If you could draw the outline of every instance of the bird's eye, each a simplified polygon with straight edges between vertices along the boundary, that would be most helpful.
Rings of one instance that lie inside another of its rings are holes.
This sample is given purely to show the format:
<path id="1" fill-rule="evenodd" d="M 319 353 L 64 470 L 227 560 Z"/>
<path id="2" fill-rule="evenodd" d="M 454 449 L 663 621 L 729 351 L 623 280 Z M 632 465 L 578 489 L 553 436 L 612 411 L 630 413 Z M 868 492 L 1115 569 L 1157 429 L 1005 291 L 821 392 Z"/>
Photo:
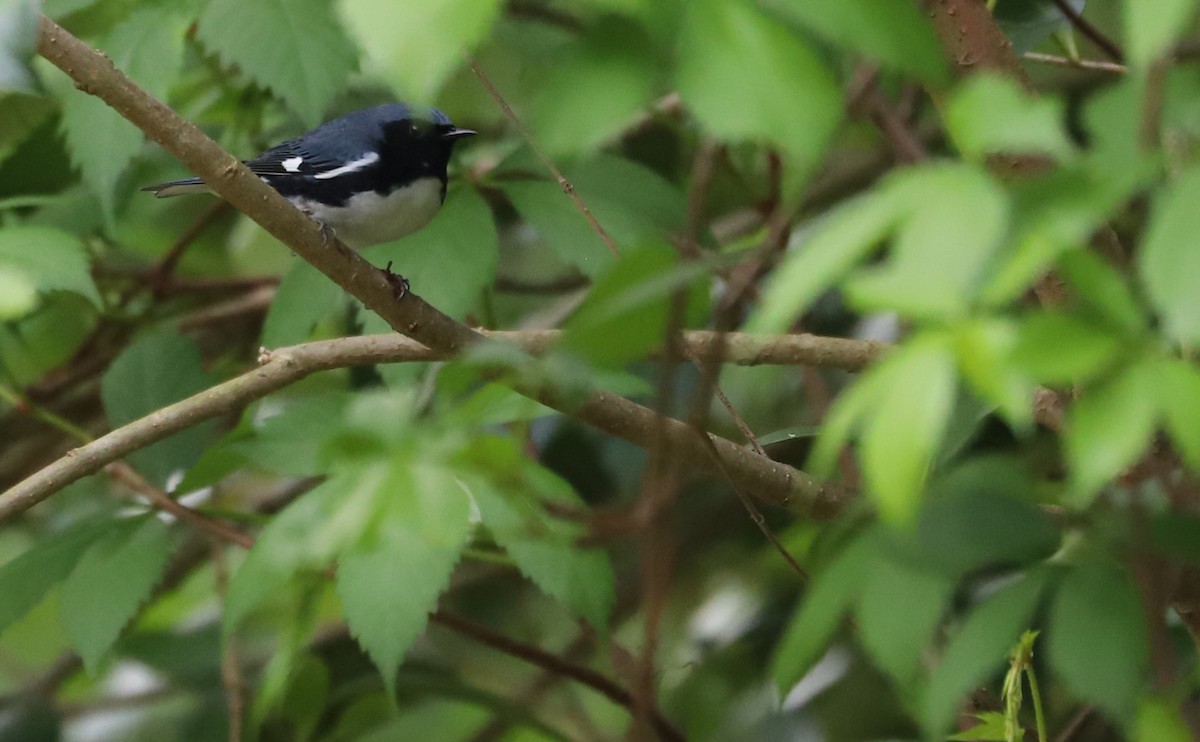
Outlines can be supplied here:
<path id="1" fill-rule="evenodd" d="M 420 128 L 415 122 L 410 125 L 410 134 L 414 137 L 419 137 L 420 133 Z"/>

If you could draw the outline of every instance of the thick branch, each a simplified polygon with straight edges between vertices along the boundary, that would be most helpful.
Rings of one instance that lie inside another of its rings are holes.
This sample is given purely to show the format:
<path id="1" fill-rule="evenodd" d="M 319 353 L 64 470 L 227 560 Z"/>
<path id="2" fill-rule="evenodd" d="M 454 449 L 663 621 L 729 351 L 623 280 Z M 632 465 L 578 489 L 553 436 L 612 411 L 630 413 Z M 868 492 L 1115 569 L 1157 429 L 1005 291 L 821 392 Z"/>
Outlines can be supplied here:
<path id="1" fill-rule="evenodd" d="M 74 79 L 78 88 L 101 98 L 203 179 L 216 192 L 381 317 L 396 330 L 442 353 L 455 354 L 484 337 L 447 316 L 410 292 L 398 298 L 393 278 L 341 244 L 322 235 L 317 224 L 302 214 L 201 131 L 133 83 L 106 58 L 44 16 L 39 21 L 38 52 Z M 818 483 L 805 473 L 750 452 L 725 439 L 712 439 L 736 485 L 764 502 L 821 511 L 846 495 L 844 488 Z M 567 403 L 555 388 L 519 381 L 512 383 L 518 392 L 572 415 L 604 431 L 644 447 L 649 444 L 658 416 L 651 410 L 614 394 L 598 391 L 577 407 Z M 709 453 L 683 421 L 665 420 L 667 434 L 680 446 L 679 450 L 701 469 L 713 475 L 721 472 Z M 28 490 L 18 488 L 17 495 L 5 496 L 5 505 L 22 509 L 37 501 Z M 228 407 L 235 407 L 241 397 L 234 393 L 227 398 Z M 60 461 L 48 468 L 64 468 Z"/>

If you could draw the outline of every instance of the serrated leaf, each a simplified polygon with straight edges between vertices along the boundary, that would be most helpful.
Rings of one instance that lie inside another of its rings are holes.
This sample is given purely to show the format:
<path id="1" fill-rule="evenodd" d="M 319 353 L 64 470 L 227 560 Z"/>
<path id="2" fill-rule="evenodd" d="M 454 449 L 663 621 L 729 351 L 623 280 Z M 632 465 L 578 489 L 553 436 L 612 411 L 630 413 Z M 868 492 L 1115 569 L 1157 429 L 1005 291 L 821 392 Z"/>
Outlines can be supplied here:
<path id="1" fill-rule="evenodd" d="M 394 697 L 396 671 L 408 650 L 424 629 L 429 613 L 436 609 L 437 598 L 447 586 L 461 550 L 471 531 L 469 499 L 448 471 L 442 470 L 434 477 L 429 469 L 405 490 L 390 489 L 372 533 L 341 555 L 335 582 L 350 631 L 378 667 L 390 697 Z M 435 530 L 422 526 L 436 525 Z"/>
<path id="2" fill-rule="evenodd" d="M 399 3 L 388 0 L 341 0 L 340 9 L 348 27 L 374 64 L 401 97 L 406 99 L 433 100 L 450 73 L 463 64 L 465 54 L 487 35 L 501 8 L 500 0 L 433 0 Z"/>
<path id="3" fill-rule="evenodd" d="M 1196 241 L 1200 230 L 1200 215 L 1194 207 L 1200 198 L 1200 168 L 1194 168 L 1156 197 L 1150 223 L 1138 256 L 1138 267 L 1149 297 L 1163 316 L 1167 332 L 1183 343 L 1194 346 L 1200 342 L 1200 302 L 1196 301 L 1195 283 L 1187 279 L 1200 271 L 1200 244 Z"/>
<path id="4" fill-rule="evenodd" d="M 1054 97 L 1035 98 L 1012 78 L 993 73 L 983 73 L 968 77 L 946 101 L 944 116 L 949 132 L 955 144 L 966 157 L 980 161 L 992 154 L 1042 154 L 1062 159 L 1072 155 L 1075 150 L 1062 127 L 1065 116 L 1063 103 Z"/>
<path id="5" fill-rule="evenodd" d="M 924 725 L 928 735 L 933 736 L 943 731 L 961 708 L 972 688 L 988 675 L 997 671 L 1004 666 L 1007 653 L 1025 629 L 1039 601 L 1046 582 L 1046 575 L 1041 572 L 1031 572 L 1022 576 L 1019 581 L 1002 588 L 975 607 L 947 646 L 940 662 L 933 672 L 925 699 Z"/>
<path id="6" fill-rule="evenodd" d="M 1093 499 L 1101 487 L 1135 461 L 1148 444 L 1156 424 L 1158 411 L 1155 396 L 1150 392 L 1155 382 L 1153 369 L 1145 365 L 1134 365 L 1110 379 L 1087 390 L 1075 403 L 1068 415 L 1066 450 L 1071 469 L 1072 497 L 1078 504 L 1085 505 Z"/>
<path id="7" fill-rule="evenodd" d="M 108 523 L 95 520 L 77 524 L 61 532 L 44 537 L 32 547 L 17 557 L 0 566 L 0 595 L 5 596 L 0 602 L 0 633 L 27 613 L 45 596 L 48 591 L 64 579 L 75 567 L 80 557 L 103 533 Z"/>
<path id="8" fill-rule="evenodd" d="M 0 92 L 11 91 L 34 94 L 38 92 L 37 78 L 29 65 L 35 53 L 38 28 L 39 2 L 35 0 L 3 0 L 0 4 Z"/>
<path id="9" fill-rule="evenodd" d="M 826 64 L 796 34 L 744 0 L 697 0 L 688 3 L 679 37 L 676 85 L 685 103 L 711 132 L 723 139 L 764 141 L 776 144 L 788 154 L 784 171 L 792 177 L 804 175 L 816 164 L 842 116 L 841 92 Z"/>
<path id="10" fill-rule="evenodd" d="M 85 181 L 100 200 L 103 212 L 110 217 L 115 203 L 115 190 L 118 179 L 142 146 L 145 137 L 139 129 L 98 98 L 70 88 L 63 97 L 62 128 L 73 162 L 81 171 Z M 108 55 L 115 66 L 153 96 L 161 100 L 177 78 L 181 67 L 184 35 L 190 19 L 172 4 L 140 7 L 107 35 L 99 45 Z"/>
<path id="11" fill-rule="evenodd" d="M 806 241 L 791 250 L 770 278 L 760 307 L 748 323 L 747 330 L 751 332 L 780 332 L 785 330 L 808 305 L 875 248 L 891 229 L 898 215 L 892 199 L 876 192 L 847 201 L 825 217 Z"/>
<path id="12" fill-rule="evenodd" d="M 1188 22 L 1195 11 L 1195 0 L 1126 0 L 1122 3 L 1126 36 L 1126 52 L 1131 63 L 1137 65 L 1146 65 L 1169 53 L 1171 47 L 1188 28 Z"/>
<path id="13" fill-rule="evenodd" d="M 328 0 L 211 0 L 198 20 L 197 38 L 228 64 L 237 65 L 247 75 L 276 94 L 310 126 L 318 123 L 356 65 L 356 53 L 333 13 Z M 397 27 L 381 21 L 379 26 L 395 33 Z"/>
<path id="14" fill-rule="evenodd" d="M 976 725 L 962 732 L 946 737 L 946 739 L 956 742 L 1010 742 L 1009 727 L 1005 713 L 990 711 L 972 715 L 978 721 Z"/>
<path id="15" fill-rule="evenodd" d="M 884 558 L 874 566 L 866 580 L 855 612 L 864 647 L 877 664 L 901 685 L 913 681 L 919 668 L 922 655 L 944 610 L 954 584 L 948 578 Z"/>
<path id="16" fill-rule="evenodd" d="M 509 449 L 503 457 L 511 462 L 509 473 L 494 471 L 469 480 L 469 490 L 483 523 L 499 545 L 511 556 L 523 573 L 541 589 L 587 620 L 598 630 L 604 631 L 615 599 L 613 572 L 606 555 L 600 550 L 582 547 L 577 542 L 586 532 L 577 525 L 547 516 L 542 506 L 547 501 L 578 507 L 583 505 L 568 484 L 533 462 L 520 458 L 515 451 Z M 481 445 L 508 450 L 509 444 L 493 439 Z"/>
<path id="17" fill-rule="evenodd" d="M 122 630 L 161 578 L 171 550 L 167 524 L 154 516 L 119 523 L 88 549 L 63 586 L 61 597 L 61 618 L 76 650 L 83 659 L 89 673 L 96 675 L 101 660 L 119 636 Z"/>
<path id="18" fill-rule="evenodd" d="M 0 270 L 13 269 L 40 293 L 55 291 L 69 291 L 85 297 L 96 306 L 101 306 L 101 300 L 91 276 L 89 256 L 80 240 L 70 233 L 48 227 L 19 226 L 0 229 Z"/>
<path id="19" fill-rule="evenodd" d="M 214 379 L 203 369 L 199 351 L 191 340 L 169 332 L 158 332 L 143 336 L 127 348 L 111 364 L 101 380 L 101 399 L 110 424 L 116 427 L 135 420 L 206 389 L 214 383 Z M 162 486 L 174 472 L 187 468 L 199 458 L 215 426 L 215 421 L 209 421 L 189 428 L 131 454 L 129 459 L 152 481 Z"/>
<path id="20" fill-rule="evenodd" d="M 949 78 L 946 63 L 940 52 L 940 46 L 931 26 L 915 5 L 882 0 L 771 0 L 767 6 L 797 21 L 829 41 L 862 55 L 876 59 L 889 68 L 918 77 L 930 83 L 938 84 Z"/>
<path id="21" fill-rule="evenodd" d="M 1080 698 L 1097 704 L 1119 720 L 1132 715 L 1135 700 L 1139 697 L 1148 657 L 1148 647 L 1141 603 L 1137 589 L 1123 572 L 1107 566 L 1081 565 L 1070 570 L 1061 583 L 1052 606 L 1047 656 L 1060 677 Z"/>
<path id="22" fill-rule="evenodd" d="M 782 635 L 771 663 L 771 674 L 780 692 L 784 694 L 806 674 L 827 649 L 830 640 L 840 625 L 842 618 L 860 594 L 877 558 L 877 544 L 871 534 L 863 534 L 845 547 L 829 565 L 815 576 L 800 605 Z"/>
<path id="23" fill-rule="evenodd" d="M 523 219 L 538 232 L 547 245 L 566 261 L 588 276 L 597 276 L 614 262 L 615 258 L 608 248 L 583 215 L 557 185 L 546 181 L 510 181 L 502 185 L 503 191 Z"/>
<path id="24" fill-rule="evenodd" d="M 953 355 L 935 338 L 918 338 L 887 357 L 883 364 L 888 365 L 889 393 L 881 395 L 865 423 L 860 443 L 862 465 L 866 488 L 884 519 L 896 523 L 909 523 L 919 507 L 925 477 L 940 444 L 957 392 L 957 381 Z M 893 392 L 897 389 L 906 390 L 902 395 Z"/>

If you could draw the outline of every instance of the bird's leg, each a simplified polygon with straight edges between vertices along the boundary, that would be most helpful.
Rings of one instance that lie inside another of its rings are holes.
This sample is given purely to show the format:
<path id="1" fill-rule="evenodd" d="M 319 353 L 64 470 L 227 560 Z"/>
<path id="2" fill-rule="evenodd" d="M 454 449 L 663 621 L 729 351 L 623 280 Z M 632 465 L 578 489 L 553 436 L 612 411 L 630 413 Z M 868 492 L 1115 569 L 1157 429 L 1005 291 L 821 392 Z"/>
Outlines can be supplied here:
<path id="1" fill-rule="evenodd" d="M 398 300 L 402 298 L 409 292 L 410 286 L 409 281 L 403 276 L 395 273 L 391 270 L 393 262 L 389 260 L 386 266 L 383 270 L 386 280 L 393 289 L 394 297 Z"/>

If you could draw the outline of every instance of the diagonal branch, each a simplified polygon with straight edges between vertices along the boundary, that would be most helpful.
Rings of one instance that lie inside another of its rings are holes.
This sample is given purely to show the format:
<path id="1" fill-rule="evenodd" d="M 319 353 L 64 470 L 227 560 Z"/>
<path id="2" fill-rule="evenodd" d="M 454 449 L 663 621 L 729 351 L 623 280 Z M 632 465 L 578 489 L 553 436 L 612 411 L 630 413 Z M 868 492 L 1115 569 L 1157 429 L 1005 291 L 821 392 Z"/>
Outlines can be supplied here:
<path id="1" fill-rule="evenodd" d="M 39 19 L 38 52 L 70 76 L 80 90 L 98 96 L 158 143 L 206 182 L 216 193 L 245 214 L 385 320 L 394 329 L 437 351 L 454 355 L 485 337 L 442 313 L 414 294 L 397 292 L 394 276 L 378 269 L 337 240 L 322 234 L 318 225 L 295 208 L 206 135 L 132 82 L 108 59 L 44 16 Z M 665 422 L 667 433 L 683 455 L 711 474 L 720 473 L 686 424 L 673 418 L 661 422 L 655 412 L 620 396 L 601 391 L 594 392 L 579 405 L 571 404 L 558 389 L 545 383 L 517 379 L 511 385 L 516 391 L 642 447 L 649 446 L 655 427 Z M 809 510 L 820 500 L 840 499 L 846 494 L 841 486 L 821 484 L 803 472 L 750 452 L 726 439 L 713 440 L 740 487 L 767 502 Z M 23 490 L 14 496 L 5 496 L 4 505 L 22 510 L 37 501 L 28 490 Z"/>

